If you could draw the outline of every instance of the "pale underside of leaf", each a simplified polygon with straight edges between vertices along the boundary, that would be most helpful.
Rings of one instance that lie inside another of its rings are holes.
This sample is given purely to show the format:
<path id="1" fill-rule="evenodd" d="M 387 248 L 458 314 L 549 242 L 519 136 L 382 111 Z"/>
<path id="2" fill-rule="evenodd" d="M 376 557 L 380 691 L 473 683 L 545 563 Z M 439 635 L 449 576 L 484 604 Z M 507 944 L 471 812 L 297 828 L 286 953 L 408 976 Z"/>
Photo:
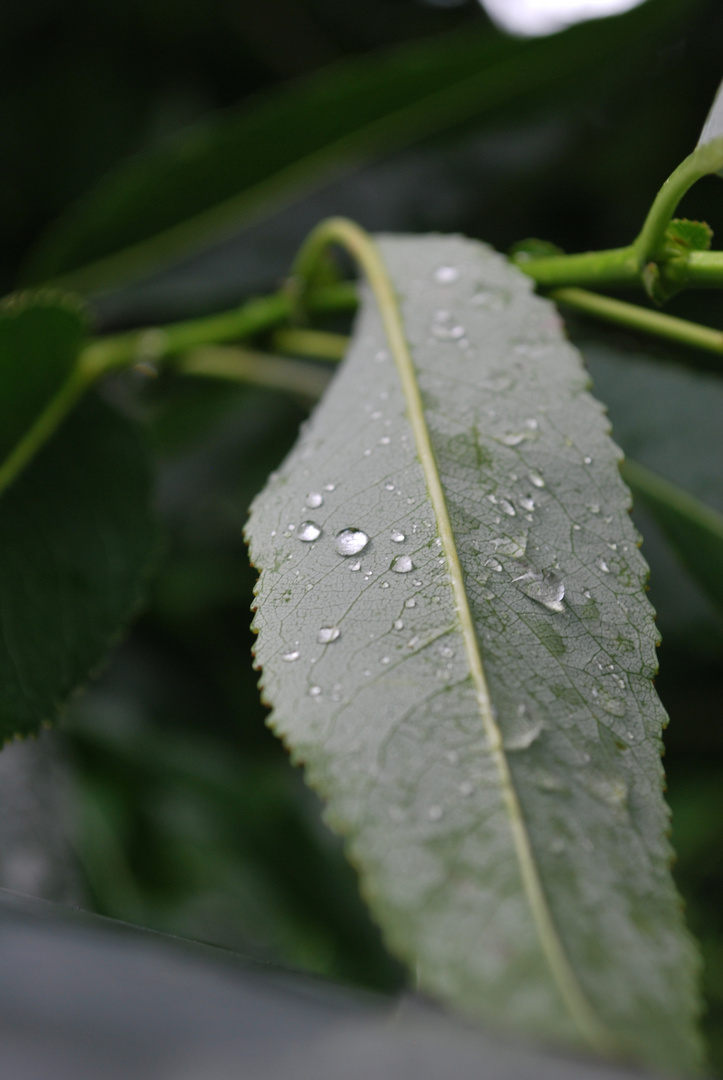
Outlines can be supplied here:
<path id="1" fill-rule="evenodd" d="M 669 874 L 668 819 L 661 793 L 660 732 L 666 718 L 653 689 L 656 632 L 644 589 L 646 573 L 602 407 L 590 397 L 578 354 L 563 338 L 555 308 L 532 294 L 530 281 L 486 247 L 458 238 L 385 238 L 378 244 L 397 293 L 408 356 L 392 358 L 375 303 L 365 301 L 348 358 L 294 451 L 255 503 L 249 530 L 253 560 L 260 569 L 257 656 L 275 727 L 327 802 L 329 823 L 345 835 L 370 905 L 392 949 L 414 966 L 420 986 L 463 1009 L 522 1032 L 625 1055 L 681 1071 L 695 1067 L 695 962 Z M 363 530 L 371 539 L 356 557 L 341 557 L 334 538 L 347 528 Z M 315 541 L 299 539 L 305 521 L 321 531 Z"/>

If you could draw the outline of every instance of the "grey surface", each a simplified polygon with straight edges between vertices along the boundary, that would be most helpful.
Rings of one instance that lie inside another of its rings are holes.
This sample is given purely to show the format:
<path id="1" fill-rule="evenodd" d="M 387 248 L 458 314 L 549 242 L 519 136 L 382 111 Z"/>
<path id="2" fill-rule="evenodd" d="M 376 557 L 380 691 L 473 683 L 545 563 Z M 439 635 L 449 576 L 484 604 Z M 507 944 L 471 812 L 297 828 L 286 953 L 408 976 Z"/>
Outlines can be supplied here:
<path id="1" fill-rule="evenodd" d="M 307 978 L 250 967 L 232 955 L 0 891 L 0 1075 L 3 1080 L 441 1080 L 626 1080 L 651 1075 L 631 1072 L 582 1058 L 569 1058 L 463 1026 L 415 1002 L 370 998 Z"/>
<path id="2" fill-rule="evenodd" d="M 61 738 L 54 733 L 44 730 L 38 737 L 12 741 L 4 746 L 0 755 L 0 886 L 49 900 L 78 904 L 83 902 L 84 892 L 74 849 L 69 839 L 73 815 L 73 785 L 63 753 Z"/>

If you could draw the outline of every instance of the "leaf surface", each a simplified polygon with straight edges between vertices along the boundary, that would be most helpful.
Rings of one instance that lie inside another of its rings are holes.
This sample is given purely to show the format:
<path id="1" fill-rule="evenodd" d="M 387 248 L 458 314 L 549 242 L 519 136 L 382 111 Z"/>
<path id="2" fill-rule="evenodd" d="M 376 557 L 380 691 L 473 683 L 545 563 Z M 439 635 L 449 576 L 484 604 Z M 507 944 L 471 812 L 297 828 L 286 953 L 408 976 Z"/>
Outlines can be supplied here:
<path id="1" fill-rule="evenodd" d="M 367 899 L 392 949 L 414 969 L 420 987 L 462 1009 L 518 1032 L 633 1058 L 683 1073 L 697 1065 L 695 959 L 669 873 L 668 817 L 661 793 L 660 733 L 666 717 L 653 689 L 656 631 L 644 589 L 646 574 L 603 410 L 590 396 L 578 353 L 564 340 L 554 307 L 531 293 L 531 282 L 488 248 L 460 238 L 382 238 L 380 249 L 397 296 L 404 340 L 392 359 L 376 305 L 366 297 L 347 359 L 293 452 L 254 503 L 248 531 L 253 562 L 261 569 L 255 625 L 264 694 L 274 708 L 271 722 L 328 803 L 328 822 L 345 835 Z"/>
<path id="2" fill-rule="evenodd" d="M 146 452 L 132 425 L 99 400 L 92 398 L 83 403 L 3 494 L 0 509 L 0 742 L 19 734 L 35 733 L 42 724 L 55 720 L 58 711 L 74 690 L 87 681 L 139 602 L 155 539 L 149 504 L 150 479 Z"/>
<path id="3" fill-rule="evenodd" d="M 39 245 L 23 279 L 32 283 L 58 279 L 84 291 L 135 278 L 260 218 L 358 164 L 518 103 L 538 102 L 550 92 L 569 88 L 569 81 L 583 76 L 586 84 L 614 58 L 618 71 L 626 55 L 644 42 L 647 50 L 687 6 L 676 0 L 659 3 L 592 26 L 578 26 L 553 37 L 522 42 L 470 26 L 446 36 L 335 65 L 306 80 L 263 97 L 251 105 L 215 116 L 117 169 L 65 215 Z"/>

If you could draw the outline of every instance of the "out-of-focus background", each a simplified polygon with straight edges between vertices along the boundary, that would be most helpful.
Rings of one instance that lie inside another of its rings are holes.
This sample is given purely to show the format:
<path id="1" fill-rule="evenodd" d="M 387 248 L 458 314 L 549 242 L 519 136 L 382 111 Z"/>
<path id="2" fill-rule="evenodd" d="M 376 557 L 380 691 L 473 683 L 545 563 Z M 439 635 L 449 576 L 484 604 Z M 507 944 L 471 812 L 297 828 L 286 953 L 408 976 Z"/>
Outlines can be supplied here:
<path id="1" fill-rule="evenodd" d="M 6 0 L 0 7 L 0 287 L 4 293 L 23 281 L 79 266 L 53 222 L 83 213 L 85 195 L 111 171 L 179 146 L 156 202 L 193 203 L 224 178 L 223 153 L 190 181 L 182 163 L 220 139 L 217 118 L 257 116 L 256 134 L 228 148 L 252 173 L 270 145 L 312 142 L 328 106 L 302 108 L 311 80 L 325 79 L 321 102 L 340 102 L 361 69 L 379 72 L 375 123 L 387 108 L 398 117 L 390 135 L 365 142 L 352 136 L 366 123 L 359 100 L 332 163 L 319 157 L 280 184 L 267 184 L 251 212 L 226 219 L 222 228 L 127 276 L 83 280 L 99 327 L 110 330 L 210 312 L 277 287 L 307 229 L 324 216 L 346 213 L 371 230 L 464 232 L 505 250 L 525 236 L 543 237 L 570 251 L 622 245 L 632 240 L 661 182 L 693 147 L 722 75 L 723 8 L 717 0 L 648 0 L 635 11 L 600 22 L 619 36 L 556 37 L 547 51 L 525 53 L 531 42 L 498 29 L 475 0 L 370 0 L 125 0 Z M 8 747 L 0 759 L 2 782 L 0 884 L 367 987 L 393 991 L 406 981 L 367 916 L 339 844 L 321 821 L 319 806 L 266 728 L 251 663 L 250 605 L 254 578 L 241 537 L 247 506 L 292 442 L 310 403 L 270 391 L 138 377 L 112 387 L 113 397 L 142 421 L 158 460 L 157 503 L 163 526 L 150 602 L 95 683 L 66 710 L 59 735 Z M 679 567 L 653 523 L 640 515 L 663 640 L 658 688 L 671 716 L 666 757 L 679 882 L 692 928 L 704 945 L 707 1024 L 718 1066 L 723 1063 L 723 616 Z M 723 509 L 720 476 L 721 375 L 682 367 L 694 358 L 576 323 L 572 331 L 586 345 L 598 394 L 607 402 L 623 448 Z M 441 75 L 415 113 L 403 88 L 418 79 L 417 99 L 424 99 L 426 65 L 478 47 L 481 61 L 497 72 L 484 101 L 473 74 L 445 107 Z M 723 227 L 723 182 L 711 177 L 686 197 L 683 213 Z M 723 328 L 720 298 L 708 294 L 676 298 L 670 310 Z M 90 222 L 86 262 L 103 257 L 103 229 Z M 284 129 L 283 101 L 299 104 L 293 128 Z"/>

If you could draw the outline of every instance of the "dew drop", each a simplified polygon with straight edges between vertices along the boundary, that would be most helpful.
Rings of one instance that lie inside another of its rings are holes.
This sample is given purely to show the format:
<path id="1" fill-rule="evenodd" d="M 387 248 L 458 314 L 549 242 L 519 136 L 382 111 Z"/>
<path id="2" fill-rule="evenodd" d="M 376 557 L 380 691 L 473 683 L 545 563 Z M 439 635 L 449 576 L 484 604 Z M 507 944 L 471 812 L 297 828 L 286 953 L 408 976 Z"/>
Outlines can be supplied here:
<path id="1" fill-rule="evenodd" d="M 390 662 L 390 657 L 388 656 L 383 656 L 379 662 L 383 665 L 388 665 Z"/>
<path id="2" fill-rule="evenodd" d="M 300 524 L 296 530 L 296 536 L 300 541 L 307 542 L 311 542 L 315 541 L 320 537 L 322 530 L 317 524 L 311 521 L 305 521 Z"/>
<path id="3" fill-rule="evenodd" d="M 394 491 L 394 485 L 391 483 L 386 483 L 384 486 L 385 490 L 390 491 Z"/>
<path id="4" fill-rule="evenodd" d="M 565 595 L 565 586 L 563 580 L 553 573 L 544 573 L 532 570 L 514 580 L 523 593 L 552 611 L 559 612 L 564 610 L 563 599 Z"/>
<path id="5" fill-rule="evenodd" d="M 506 445 L 512 447 L 517 446 L 527 439 L 529 438 L 529 433 L 511 433 L 502 437 L 502 442 Z"/>
<path id="6" fill-rule="evenodd" d="M 321 644 L 328 644 L 338 639 L 341 634 L 340 628 L 335 626 L 331 627 L 326 626 L 319 629 L 317 636 L 317 642 Z"/>
<path id="7" fill-rule="evenodd" d="M 299 650 L 294 650 L 281 655 L 281 659 L 286 662 L 291 662 L 295 661 L 299 658 L 300 654 Z"/>
<path id="8" fill-rule="evenodd" d="M 587 508 L 591 513 L 596 515 L 600 513 L 600 508 L 599 504 L 590 504 Z"/>
<path id="9" fill-rule="evenodd" d="M 414 564 L 409 555 L 401 555 L 395 557 L 392 561 L 390 567 L 391 570 L 396 573 L 408 573 L 414 569 Z"/>
<path id="10" fill-rule="evenodd" d="M 545 481 L 542 476 L 538 473 L 534 472 L 530 472 L 529 475 L 530 482 L 536 487 L 540 489 L 545 487 Z"/>
<path id="11" fill-rule="evenodd" d="M 521 558 L 526 554 L 527 538 L 525 535 L 511 537 L 502 537 L 494 539 L 492 543 L 497 553 L 517 559 Z"/>
<path id="12" fill-rule="evenodd" d="M 439 805 L 434 805 L 429 808 L 428 813 L 428 818 L 432 821 L 439 821 L 443 816 L 443 808 Z"/>
<path id="13" fill-rule="evenodd" d="M 534 500 L 530 497 L 524 497 L 519 499 L 520 504 L 525 511 L 532 512 L 535 508 L 535 504 Z"/>
<path id="14" fill-rule="evenodd" d="M 404 629 L 404 623 L 402 619 L 398 619 L 394 621 L 393 626 L 395 630 L 400 631 Z"/>
<path id="15" fill-rule="evenodd" d="M 499 561 L 493 558 L 489 558 L 485 563 L 485 566 L 487 566 L 491 569 L 496 572 L 502 572 L 502 566 Z"/>
<path id="16" fill-rule="evenodd" d="M 396 543 L 402 542 L 406 539 L 405 534 L 395 528 L 391 533 L 391 540 Z"/>
<path id="17" fill-rule="evenodd" d="M 306 506 L 310 509 L 316 509 L 322 506 L 324 501 L 322 494 L 315 492 L 310 492 L 306 498 Z"/>
<path id="18" fill-rule="evenodd" d="M 329 492 L 333 492 L 336 488 L 336 484 L 331 483 L 329 484 L 324 485 L 324 490 Z"/>
<path id="19" fill-rule="evenodd" d="M 514 507 L 507 499 L 502 499 L 499 501 L 499 505 L 503 512 L 509 516 L 516 516 L 516 512 Z"/>
<path id="20" fill-rule="evenodd" d="M 458 269 L 451 265 L 441 265 L 434 271 L 434 280 L 440 284 L 452 284 L 458 280 L 460 275 Z"/>
<path id="21" fill-rule="evenodd" d="M 585 456 L 583 460 L 585 465 L 591 465 L 593 461 L 592 457 L 588 456 Z"/>
<path id="22" fill-rule="evenodd" d="M 443 658 L 450 659 L 454 657 L 454 650 L 448 646 L 443 646 L 439 648 L 439 653 Z"/>
<path id="23" fill-rule="evenodd" d="M 389 445 L 391 441 L 391 440 L 389 436 L 383 436 L 385 437 L 381 437 L 379 441 L 380 445 Z"/>
<path id="24" fill-rule="evenodd" d="M 361 567 L 361 562 L 357 561 L 348 566 L 351 572 L 356 572 L 360 571 Z"/>
<path id="25" fill-rule="evenodd" d="M 312 685 L 309 690 L 309 695 L 313 697 L 317 697 L 321 695 L 322 691 L 321 687 L 317 685 Z"/>
<path id="26" fill-rule="evenodd" d="M 610 573 L 610 569 L 606 561 L 602 557 L 596 561 L 596 566 L 604 573 Z"/>
<path id="27" fill-rule="evenodd" d="M 390 586 L 389 582 L 385 581 L 381 583 L 380 588 L 384 589 L 388 589 Z"/>
<path id="28" fill-rule="evenodd" d="M 414 598 L 410 598 L 405 601 L 405 607 L 408 608 L 412 608 L 416 607 L 416 601 Z"/>
<path id="29" fill-rule="evenodd" d="M 389 353 L 385 349 L 381 349 L 376 352 L 375 357 L 374 356 L 375 361 L 381 363 L 386 361 L 389 357 Z"/>
<path id="30" fill-rule="evenodd" d="M 342 556 L 347 557 L 358 554 L 365 548 L 369 541 L 369 536 L 363 531 L 353 527 L 349 527 L 339 532 L 336 537 L 335 544 L 337 552 Z"/>
<path id="31" fill-rule="evenodd" d="M 616 698 L 606 694 L 601 696 L 600 701 L 602 706 L 606 712 L 615 717 L 621 717 L 625 716 L 627 709 L 625 701 L 620 698 Z"/>

